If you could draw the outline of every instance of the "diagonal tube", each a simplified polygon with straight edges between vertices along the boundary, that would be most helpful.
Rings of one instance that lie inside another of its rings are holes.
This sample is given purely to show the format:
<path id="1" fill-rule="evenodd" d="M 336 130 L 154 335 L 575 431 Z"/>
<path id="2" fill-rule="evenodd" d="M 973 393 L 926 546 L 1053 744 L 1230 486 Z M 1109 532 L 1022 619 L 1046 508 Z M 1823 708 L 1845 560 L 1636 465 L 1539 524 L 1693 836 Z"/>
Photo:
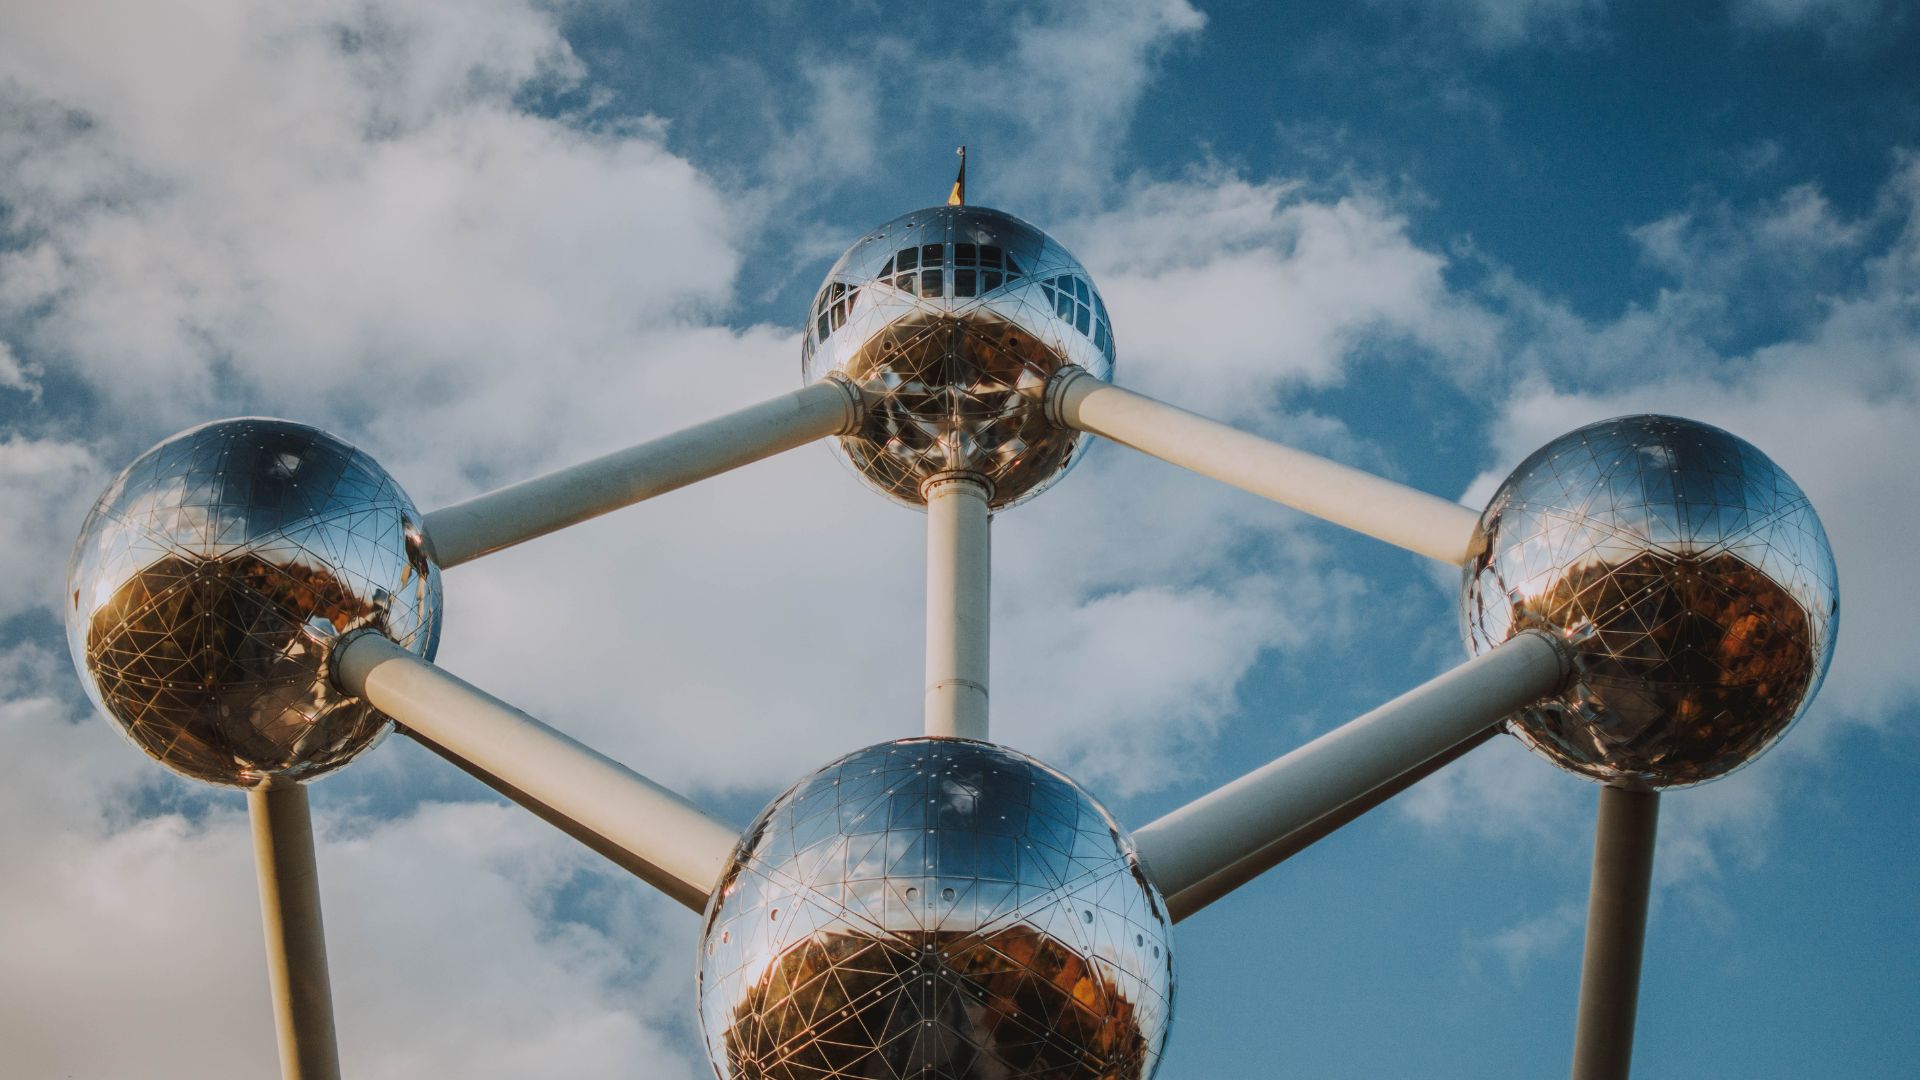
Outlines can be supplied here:
<path id="1" fill-rule="evenodd" d="M 1256 436 L 1100 380 L 1075 366 L 1056 374 L 1047 390 L 1047 414 L 1055 424 L 1105 437 L 1155 457 L 1361 533 L 1450 564 L 1464 564 L 1476 554 L 1483 543 L 1475 510 L 1339 463 Z"/>
<path id="2" fill-rule="evenodd" d="M 1560 689 L 1569 675 L 1562 647 L 1544 633 L 1529 631 L 1135 831 L 1134 840 L 1144 869 L 1169 902 L 1169 913 L 1177 922 L 1331 831 L 1328 822 L 1404 776 L 1465 743 L 1476 741 L 1505 716 Z"/>
<path id="3" fill-rule="evenodd" d="M 829 378 L 770 400 L 654 440 L 427 513 L 424 528 L 439 566 L 451 567 L 665 493 L 829 435 L 851 431 L 865 413 L 860 391 L 845 379 Z"/>
<path id="4" fill-rule="evenodd" d="M 1176 921 L 1213 903 L 1272 868 L 1323 839 L 1491 740 L 1500 730 L 1498 723 L 1488 726 L 1448 750 L 1315 821 L 1308 827 L 1297 829 L 1173 895 L 1164 897 L 1169 911 Z"/>
<path id="5" fill-rule="evenodd" d="M 382 635 L 369 631 L 347 637 L 332 654 L 336 680 L 347 693 L 363 697 L 428 747 L 689 908 L 702 912 L 731 855 L 739 831 L 707 815 L 693 803 L 406 651 Z"/>
<path id="6" fill-rule="evenodd" d="M 1629 1077 L 1648 904 L 1657 831 L 1659 793 L 1606 787 L 1600 789 L 1588 914 L 1572 1071 L 1572 1080 L 1625 1080 Z"/>
<path id="7" fill-rule="evenodd" d="M 340 1075 L 307 790 L 296 784 L 272 784 L 246 793 L 255 854 L 282 1080 L 338 1080 Z"/>

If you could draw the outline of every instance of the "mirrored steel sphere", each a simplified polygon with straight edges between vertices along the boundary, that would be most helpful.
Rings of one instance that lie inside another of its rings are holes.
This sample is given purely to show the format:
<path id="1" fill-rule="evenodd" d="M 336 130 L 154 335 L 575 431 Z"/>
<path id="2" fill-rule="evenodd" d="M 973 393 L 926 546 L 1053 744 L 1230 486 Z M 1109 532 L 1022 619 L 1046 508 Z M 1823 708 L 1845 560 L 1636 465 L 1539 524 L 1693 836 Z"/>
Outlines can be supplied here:
<path id="1" fill-rule="evenodd" d="M 837 441 L 842 458 L 874 489 L 907 505 L 922 506 L 921 482 L 941 472 L 970 471 L 984 475 L 995 487 L 991 505 L 999 509 L 1031 498 L 1068 471 L 1081 444 L 1077 432 L 1054 427 L 1044 416 L 1043 391 L 1050 376 L 1067 364 L 1077 364 L 1101 379 L 1111 379 L 1115 350 L 1111 321 L 1091 278 L 1070 253 L 1038 229 L 1003 212 L 975 206 L 943 206 L 913 212 L 882 226 L 853 245 L 831 269 L 810 313 L 801 366 L 808 382 L 839 372 L 869 390 L 870 414 L 862 430 Z"/>
<path id="2" fill-rule="evenodd" d="M 1825 533 L 1808 499 L 1787 475 L 1752 445 L 1711 425 L 1665 416 L 1637 415 L 1595 423 L 1557 439 L 1528 458 L 1499 489 L 1481 518 L 1488 548 L 1464 570 L 1463 629 L 1472 652 L 1483 653 L 1523 629 L 1539 627 L 1572 645 L 1577 679 L 1565 694 L 1514 716 L 1510 728 L 1533 749 L 1565 768 L 1616 786 L 1653 789 L 1710 781 L 1750 761 L 1780 738 L 1814 695 L 1830 661 L 1839 610 L 1836 571 Z"/>
<path id="3" fill-rule="evenodd" d="M 1173 981 L 1168 919 L 1160 898 L 1140 870 L 1130 841 L 1101 805 L 1069 779 L 1027 756 L 995 745 L 955 739 L 914 738 L 859 750 L 801 780 L 767 808 L 745 834 L 707 912 L 699 962 L 699 1013 L 708 1049 L 722 1080 L 846 1077 L 1016 1080 L 1149 1077 L 1159 1063 L 1171 1016 Z"/>
<path id="4" fill-rule="evenodd" d="M 361 626 L 379 630 L 417 654 L 431 659 L 439 632 L 440 574 L 427 553 L 418 511 L 385 471 L 368 456 L 318 429 L 282 420 L 247 418 L 209 423 L 165 440 L 132 463 L 108 487 L 85 522 L 69 568 L 66 620 L 71 651 L 92 699 L 142 750 L 178 773 L 213 783 L 253 788 L 271 779 L 307 780 L 339 767 L 383 737 L 391 722 L 365 704 L 336 691 L 325 668 L 329 647 L 342 635 Z"/>

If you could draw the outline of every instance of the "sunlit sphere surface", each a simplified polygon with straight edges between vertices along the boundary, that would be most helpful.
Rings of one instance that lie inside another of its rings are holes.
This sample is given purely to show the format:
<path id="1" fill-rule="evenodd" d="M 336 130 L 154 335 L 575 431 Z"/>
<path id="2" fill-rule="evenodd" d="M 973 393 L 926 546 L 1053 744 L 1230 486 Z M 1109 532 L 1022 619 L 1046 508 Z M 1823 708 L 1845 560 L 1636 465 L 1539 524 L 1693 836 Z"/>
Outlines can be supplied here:
<path id="1" fill-rule="evenodd" d="M 321 430 L 282 420 L 247 418 L 209 423 L 172 437 L 143 454 L 113 481 L 86 519 L 69 568 L 66 617 L 70 649 L 93 701 L 144 751 L 179 774 L 214 783 L 253 788 L 271 779 L 307 780 L 339 767 L 377 741 L 392 726 L 384 716 L 334 688 L 325 669 L 329 648 L 338 637 L 361 626 L 379 630 L 418 655 L 431 659 L 438 634 L 441 595 L 438 570 L 426 552 L 417 510 L 386 472 L 368 456 Z"/>
<path id="2" fill-rule="evenodd" d="M 1806 496 L 1782 470 L 1747 442 L 1706 423 L 1642 414 L 1595 423 L 1557 439 L 1529 457 L 1498 490 L 1481 518 L 1488 549 L 1464 570 L 1463 629 L 1472 652 L 1483 653 L 1525 628 L 1548 630 L 1571 645 L 1577 676 L 1568 692 L 1514 716 L 1510 728 L 1533 749 L 1565 768 L 1616 786 L 1653 789 L 1710 781 L 1750 761 L 1782 736 L 1816 692 L 1830 661 L 1839 613 L 1836 570 L 1824 531 Z"/>
<path id="3" fill-rule="evenodd" d="M 811 310 L 801 363 L 808 382 L 839 372 L 868 389 L 871 409 L 863 430 L 837 440 L 841 456 L 871 487 L 905 504 L 922 507 L 921 482 L 942 472 L 967 471 L 983 474 L 995 487 L 991 505 L 999 509 L 1031 498 L 1067 472 L 1082 445 L 1077 432 L 1055 427 L 1045 418 L 1043 395 L 1048 378 L 1065 365 L 1077 364 L 1101 379 L 1111 379 L 1115 353 L 1112 323 L 1091 278 L 1070 253 L 1040 230 L 1008 214 L 978 206 L 943 206 L 913 212 L 889 222 L 855 243 L 831 269 Z"/>
<path id="4" fill-rule="evenodd" d="M 1139 869 L 1131 843 L 1101 805 L 1069 779 L 1027 756 L 988 743 L 917 737 L 862 749 L 811 774 L 773 802 L 746 832 L 707 912 L 699 961 L 699 1014 L 710 1054 L 723 1080 L 746 1078 L 1144 1078 L 1154 1073 L 1168 1032 L 1173 984 L 1168 920 L 1160 898 Z"/>

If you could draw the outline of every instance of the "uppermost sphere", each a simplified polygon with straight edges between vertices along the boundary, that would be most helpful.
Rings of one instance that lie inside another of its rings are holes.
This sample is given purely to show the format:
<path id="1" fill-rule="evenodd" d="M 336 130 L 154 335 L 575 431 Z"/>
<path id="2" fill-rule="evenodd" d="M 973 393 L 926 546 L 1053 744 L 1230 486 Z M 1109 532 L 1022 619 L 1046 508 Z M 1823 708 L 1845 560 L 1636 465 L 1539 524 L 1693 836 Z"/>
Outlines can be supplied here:
<path id="1" fill-rule="evenodd" d="M 1109 315 L 1088 274 L 1068 251 L 1039 229 L 1008 214 L 976 205 L 930 207 L 901 216 L 859 239 L 830 270 L 810 313 L 801 364 L 807 382 L 840 373 L 864 389 L 869 411 L 861 430 L 838 440 L 843 459 L 871 486 L 902 504 L 924 506 L 921 484 L 937 474 L 960 471 L 981 475 L 994 487 L 990 506 L 1001 509 L 1035 496 L 1065 473 L 1078 457 L 1079 433 L 1051 425 L 1044 413 L 1044 387 L 1057 370 L 1074 363 L 1104 381 L 1112 377 L 1116 345 Z"/>

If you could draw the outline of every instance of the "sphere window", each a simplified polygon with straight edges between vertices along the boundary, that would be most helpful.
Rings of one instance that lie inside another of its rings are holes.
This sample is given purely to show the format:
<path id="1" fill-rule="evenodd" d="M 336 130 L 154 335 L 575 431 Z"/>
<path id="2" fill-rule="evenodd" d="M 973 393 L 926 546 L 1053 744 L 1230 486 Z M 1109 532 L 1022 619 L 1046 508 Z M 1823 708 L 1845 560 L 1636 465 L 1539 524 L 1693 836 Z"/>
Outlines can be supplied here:
<path id="1" fill-rule="evenodd" d="M 944 261 L 944 244 L 923 244 L 920 249 L 922 267 L 930 268 L 942 265 Z"/>
<path id="2" fill-rule="evenodd" d="M 954 297 L 972 297 L 976 295 L 977 271 L 973 269 L 956 269 L 954 273 Z"/>
<path id="3" fill-rule="evenodd" d="M 969 243 L 956 243 L 954 247 L 954 261 L 956 266 L 977 266 L 977 246 Z"/>
<path id="4" fill-rule="evenodd" d="M 927 298 L 936 298 L 944 295 L 944 278 L 943 271 L 935 269 L 931 269 L 922 271 L 920 296 Z"/>
<path id="5" fill-rule="evenodd" d="M 903 272 L 913 270 L 918 267 L 918 248 L 906 248 L 898 251 L 895 258 L 897 269 Z"/>

